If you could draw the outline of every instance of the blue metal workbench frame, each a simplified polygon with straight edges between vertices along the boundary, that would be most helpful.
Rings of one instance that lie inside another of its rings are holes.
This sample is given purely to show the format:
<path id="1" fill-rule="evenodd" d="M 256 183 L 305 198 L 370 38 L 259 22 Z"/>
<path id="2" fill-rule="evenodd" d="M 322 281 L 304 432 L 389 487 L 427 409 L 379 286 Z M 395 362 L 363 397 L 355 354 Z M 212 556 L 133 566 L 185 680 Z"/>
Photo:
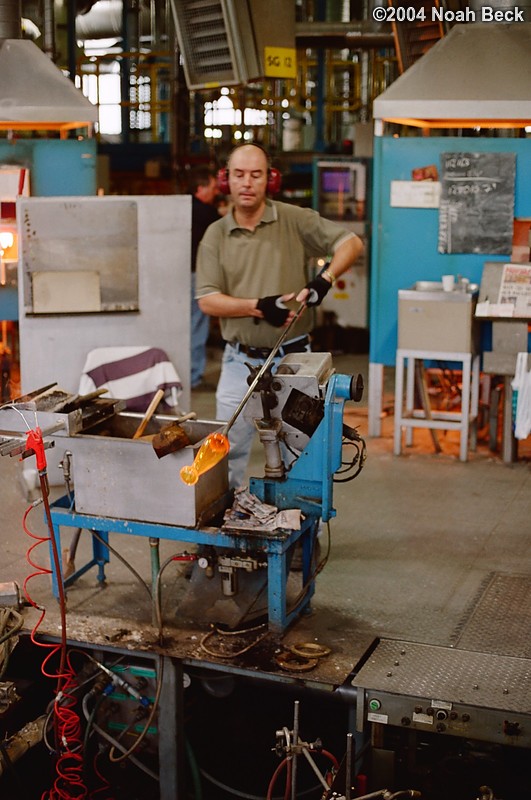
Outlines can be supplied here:
<path id="1" fill-rule="evenodd" d="M 315 576 L 310 575 L 310 564 L 317 523 L 315 518 L 309 517 L 302 521 L 300 530 L 290 530 L 278 529 L 272 532 L 230 531 L 212 527 L 200 529 L 82 514 L 75 511 L 73 497 L 65 496 L 52 503 L 50 508 L 56 546 L 61 553 L 61 527 L 71 527 L 95 531 L 104 542 L 108 543 L 109 533 L 134 535 L 156 540 L 164 539 L 198 545 L 206 545 L 243 552 L 261 552 L 267 555 L 268 584 L 268 628 L 275 633 L 281 633 L 308 607 L 315 590 Z M 108 547 L 92 535 L 92 558 L 66 579 L 56 574 L 50 542 L 50 552 L 52 568 L 52 589 L 55 597 L 59 596 L 59 580 L 62 580 L 65 588 L 72 585 L 78 578 L 94 567 L 98 569 L 97 578 L 99 582 L 105 582 L 105 565 L 111 560 Z M 305 590 L 293 608 L 288 612 L 286 592 L 288 573 L 287 552 L 300 537 L 303 549 L 303 562 L 302 579 Z"/>
<path id="2" fill-rule="evenodd" d="M 285 480 L 251 478 L 250 489 L 262 502 L 273 504 L 279 509 L 299 508 L 304 514 L 300 530 L 279 529 L 269 532 L 260 531 L 222 530 L 216 527 L 192 528 L 156 523 L 96 516 L 76 512 L 74 495 L 64 496 L 51 505 L 51 515 L 58 552 L 62 552 L 60 527 L 72 527 L 97 532 L 102 542 L 92 536 L 93 558 L 67 578 L 55 574 L 51 542 L 52 584 L 54 595 L 58 597 L 59 579 L 66 588 L 92 567 L 97 567 L 99 582 L 105 581 L 105 564 L 109 562 L 108 532 L 146 537 L 157 543 L 161 539 L 204 545 L 247 553 L 262 553 L 267 556 L 268 614 L 268 626 L 271 631 L 281 633 L 308 607 L 315 590 L 315 574 L 312 570 L 312 554 L 320 518 L 325 523 L 337 514 L 333 504 L 333 476 L 342 464 L 343 409 L 345 401 L 352 398 L 352 376 L 333 374 L 328 382 L 322 419 L 306 447 L 291 467 Z M 287 582 L 289 570 L 288 551 L 300 538 L 302 546 L 302 589 L 292 610 L 287 609 Z"/>

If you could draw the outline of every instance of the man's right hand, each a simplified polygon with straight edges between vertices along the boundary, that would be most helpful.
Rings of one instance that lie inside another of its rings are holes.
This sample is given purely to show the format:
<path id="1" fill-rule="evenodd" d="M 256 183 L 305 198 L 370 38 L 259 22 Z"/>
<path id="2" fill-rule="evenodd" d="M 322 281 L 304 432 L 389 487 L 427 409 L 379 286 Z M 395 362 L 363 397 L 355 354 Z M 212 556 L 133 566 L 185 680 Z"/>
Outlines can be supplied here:
<path id="1" fill-rule="evenodd" d="M 262 314 L 264 319 L 271 325 L 275 327 L 280 327 L 289 323 L 293 317 L 294 313 L 284 303 L 294 298 L 293 293 L 286 295 L 279 295 L 269 296 L 262 298 L 257 301 L 256 307 Z"/>

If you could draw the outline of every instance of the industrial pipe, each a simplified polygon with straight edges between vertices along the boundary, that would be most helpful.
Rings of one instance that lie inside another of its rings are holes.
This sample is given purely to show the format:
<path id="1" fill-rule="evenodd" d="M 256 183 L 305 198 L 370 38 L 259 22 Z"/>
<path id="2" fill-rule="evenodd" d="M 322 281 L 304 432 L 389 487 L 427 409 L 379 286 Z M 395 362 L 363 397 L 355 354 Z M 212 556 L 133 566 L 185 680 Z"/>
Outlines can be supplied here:
<path id="1" fill-rule="evenodd" d="M 0 42 L 6 39 L 17 39 L 21 38 L 21 23 L 22 11 L 21 0 L 0 0 Z"/>
<path id="2" fill-rule="evenodd" d="M 318 21 L 314 22 L 295 23 L 295 38 L 297 47 L 312 47 L 360 49 L 394 48 L 393 34 L 388 26 L 382 31 L 376 30 L 372 24 L 364 21 L 336 22 L 327 22 Z"/>

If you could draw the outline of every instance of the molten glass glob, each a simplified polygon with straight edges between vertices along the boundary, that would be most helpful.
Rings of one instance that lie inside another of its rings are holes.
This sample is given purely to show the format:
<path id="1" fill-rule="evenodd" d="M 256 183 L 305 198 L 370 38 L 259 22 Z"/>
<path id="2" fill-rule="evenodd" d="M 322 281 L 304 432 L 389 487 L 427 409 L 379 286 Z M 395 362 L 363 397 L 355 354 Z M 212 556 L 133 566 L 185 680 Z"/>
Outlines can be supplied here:
<path id="1" fill-rule="evenodd" d="M 192 464 L 182 467 L 180 471 L 180 475 L 183 482 L 190 486 L 195 484 L 201 475 L 215 466 L 229 451 L 229 440 L 223 433 L 214 433 L 206 437 L 198 451 Z"/>

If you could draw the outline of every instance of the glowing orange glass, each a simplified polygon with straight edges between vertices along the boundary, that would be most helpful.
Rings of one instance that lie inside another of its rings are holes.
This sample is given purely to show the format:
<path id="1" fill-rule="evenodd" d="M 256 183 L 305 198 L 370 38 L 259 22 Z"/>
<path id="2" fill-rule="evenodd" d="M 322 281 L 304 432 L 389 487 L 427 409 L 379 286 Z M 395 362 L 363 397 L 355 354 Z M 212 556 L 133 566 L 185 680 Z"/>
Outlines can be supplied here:
<path id="1" fill-rule="evenodd" d="M 182 467 L 180 471 L 180 475 L 183 482 L 188 485 L 194 485 L 202 474 L 211 469 L 229 452 L 229 440 L 223 433 L 215 433 L 207 436 L 197 453 L 192 464 Z"/>

